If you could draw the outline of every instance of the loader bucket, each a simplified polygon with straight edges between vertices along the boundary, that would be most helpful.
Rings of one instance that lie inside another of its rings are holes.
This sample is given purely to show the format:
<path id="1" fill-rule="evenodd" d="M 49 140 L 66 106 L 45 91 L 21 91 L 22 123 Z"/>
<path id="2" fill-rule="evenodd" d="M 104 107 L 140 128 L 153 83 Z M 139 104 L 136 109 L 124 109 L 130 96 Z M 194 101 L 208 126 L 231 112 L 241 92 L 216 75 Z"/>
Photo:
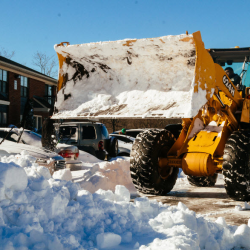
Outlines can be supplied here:
<path id="1" fill-rule="evenodd" d="M 194 117 L 202 106 L 212 97 L 214 90 L 215 72 L 213 60 L 205 48 L 199 31 L 190 35 L 167 36 L 155 38 L 139 39 L 130 39 L 108 42 L 91 43 L 78 45 L 71 45 L 63 43 L 54 46 L 59 58 L 59 74 L 57 100 L 55 106 L 56 112 L 52 117 L 56 119 L 79 118 L 187 118 Z"/>

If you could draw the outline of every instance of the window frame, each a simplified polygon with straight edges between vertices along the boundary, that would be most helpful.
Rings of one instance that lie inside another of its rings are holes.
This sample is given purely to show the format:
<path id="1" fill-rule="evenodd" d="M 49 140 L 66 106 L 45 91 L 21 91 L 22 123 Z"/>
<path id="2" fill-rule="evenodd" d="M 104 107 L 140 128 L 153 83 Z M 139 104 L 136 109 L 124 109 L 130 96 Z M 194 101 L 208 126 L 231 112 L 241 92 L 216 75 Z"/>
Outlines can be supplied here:
<path id="1" fill-rule="evenodd" d="M 21 97 L 28 98 L 29 98 L 29 78 L 28 78 L 24 76 L 20 76 L 20 80 L 21 92 Z"/>
<path id="2" fill-rule="evenodd" d="M 44 97 L 50 105 L 53 105 L 54 103 L 54 97 L 55 99 L 54 92 L 54 87 L 53 85 L 45 84 L 45 95 Z M 50 92 L 49 90 L 50 88 Z"/>
<path id="3" fill-rule="evenodd" d="M 0 93 L 7 97 L 8 95 L 8 90 L 9 86 L 7 85 L 9 85 L 8 82 L 8 71 L 1 69 L 0 70 Z"/>

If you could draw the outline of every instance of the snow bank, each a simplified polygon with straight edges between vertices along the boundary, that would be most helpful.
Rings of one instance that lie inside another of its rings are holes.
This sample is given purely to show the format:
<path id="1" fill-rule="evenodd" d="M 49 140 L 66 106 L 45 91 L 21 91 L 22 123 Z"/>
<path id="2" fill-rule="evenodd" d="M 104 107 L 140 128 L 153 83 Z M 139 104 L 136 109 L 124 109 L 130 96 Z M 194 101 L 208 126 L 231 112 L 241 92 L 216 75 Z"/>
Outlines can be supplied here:
<path id="1" fill-rule="evenodd" d="M 84 164 L 89 163 L 94 163 L 103 162 L 103 161 L 88 153 L 84 151 L 80 150 L 79 151 L 79 155 L 78 160 L 83 162 Z M 93 164 L 89 165 L 92 166 L 92 165 Z"/>
<path id="2" fill-rule="evenodd" d="M 59 71 L 60 75 L 67 76 L 67 81 L 65 86 L 58 92 L 57 101 L 55 105 L 59 113 L 55 114 L 54 118 L 92 117 L 103 118 L 113 117 L 150 118 L 168 118 L 191 117 L 195 116 L 200 108 L 207 102 L 206 97 L 206 91 L 199 89 L 199 93 L 194 93 L 195 47 L 192 39 L 192 35 L 181 35 L 177 36 L 167 36 L 156 38 L 124 40 L 112 42 L 89 43 L 89 44 L 63 46 L 55 46 L 55 51 L 68 59 Z"/>
<path id="3" fill-rule="evenodd" d="M 125 186 L 131 193 L 136 194 L 137 192 L 132 182 L 130 174 L 130 164 L 128 160 L 121 159 L 120 157 L 115 160 L 110 162 L 101 161 L 95 164 L 90 167 L 85 168 L 85 170 L 81 171 L 76 171 L 72 172 L 73 178 L 76 182 L 80 184 L 82 188 L 87 190 L 91 193 L 95 192 L 99 189 L 116 191 L 114 190 L 117 184 Z M 87 164 L 82 163 L 85 165 Z"/>
<path id="4" fill-rule="evenodd" d="M 80 188 L 79 184 L 69 181 L 53 179 L 46 168 L 40 167 L 30 158 L 25 154 L 18 157 L 5 157 L 1 159 L 0 169 L 1 191 L 0 212 L 0 235 L 1 249 L 80 249 L 138 249 L 142 250 L 167 249 L 190 249 L 194 250 L 203 249 L 209 250 L 214 249 L 236 249 L 241 248 L 250 249 L 250 229 L 247 225 L 235 226 L 226 225 L 224 218 L 220 218 L 215 222 L 210 222 L 202 217 L 198 217 L 194 212 L 189 210 L 184 204 L 180 203 L 176 206 L 169 206 L 144 197 L 136 198 L 134 202 L 130 202 L 130 193 L 125 187 L 120 185 L 116 186 L 114 192 L 100 189 L 92 194 L 88 191 Z M 116 164 L 111 162 L 109 166 L 112 170 L 112 164 Z M 17 180 L 17 172 L 19 176 L 19 184 Z M 14 178 L 10 180 L 10 173 Z"/>

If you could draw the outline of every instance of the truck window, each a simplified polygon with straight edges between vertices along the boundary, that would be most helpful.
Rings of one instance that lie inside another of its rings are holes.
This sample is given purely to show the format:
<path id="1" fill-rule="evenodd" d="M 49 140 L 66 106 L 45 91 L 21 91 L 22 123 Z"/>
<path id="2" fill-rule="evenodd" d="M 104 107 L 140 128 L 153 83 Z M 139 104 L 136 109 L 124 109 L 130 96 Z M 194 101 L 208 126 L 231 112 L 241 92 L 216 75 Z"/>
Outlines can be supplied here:
<path id="1" fill-rule="evenodd" d="M 61 137 L 65 139 L 77 139 L 77 127 L 70 127 L 66 126 L 64 127 L 60 127 L 59 129 L 59 133 L 60 137 Z"/>
<path id="2" fill-rule="evenodd" d="M 96 135 L 95 128 L 92 126 L 85 126 L 83 127 L 82 128 L 82 137 L 83 141 L 85 139 L 96 139 Z"/>
<path id="3" fill-rule="evenodd" d="M 101 125 L 101 127 L 102 139 L 108 139 L 109 138 L 109 134 L 107 128 L 103 125 Z"/>

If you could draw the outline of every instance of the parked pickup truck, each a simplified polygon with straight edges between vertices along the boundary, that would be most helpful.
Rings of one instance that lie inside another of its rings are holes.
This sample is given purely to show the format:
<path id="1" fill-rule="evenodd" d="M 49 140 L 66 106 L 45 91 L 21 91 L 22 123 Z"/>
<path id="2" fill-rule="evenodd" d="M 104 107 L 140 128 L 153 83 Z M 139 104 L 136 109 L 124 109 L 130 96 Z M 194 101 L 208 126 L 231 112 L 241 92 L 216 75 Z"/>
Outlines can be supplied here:
<path id="1" fill-rule="evenodd" d="M 80 121 L 78 122 L 69 122 L 55 123 L 57 133 L 58 133 L 60 143 L 63 143 L 71 145 L 76 145 L 79 149 L 89 153 L 93 155 L 102 160 L 108 159 L 112 157 L 116 157 L 118 153 L 118 142 L 116 138 L 109 135 L 108 131 L 104 124 L 96 122 L 87 121 L 85 122 Z"/>

